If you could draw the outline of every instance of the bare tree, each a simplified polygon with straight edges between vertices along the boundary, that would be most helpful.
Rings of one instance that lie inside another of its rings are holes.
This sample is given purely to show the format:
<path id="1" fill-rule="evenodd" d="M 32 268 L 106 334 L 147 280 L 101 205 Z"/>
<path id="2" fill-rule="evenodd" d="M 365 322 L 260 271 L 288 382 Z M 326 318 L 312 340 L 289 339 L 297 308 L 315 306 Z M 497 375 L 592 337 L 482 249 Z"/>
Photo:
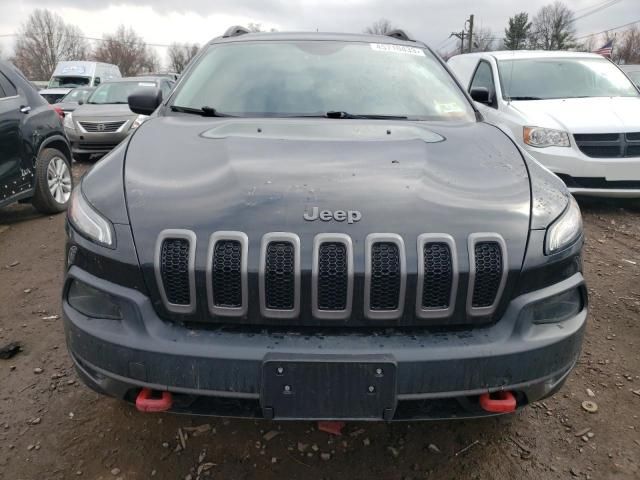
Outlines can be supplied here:
<path id="1" fill-rule="evenodd" d="M 15 52 L 12 61 L 28 78 L 42 80 L 49 79 L 58 62 L 68 60 L 86 60 L 89 52 L 89 46 L 78 27 L 65 23 L 62 17 L 46 9 L 36 9 L 28 18 L 26 22 L 20 27 L 15 47 Z"/>
<path id="2" fill-rule="evenodd" d="M 473 31 L 472 46 L 472 52 L 483 52 L 495 50 L 495 37 L 491 29 L 485 28 L 479 28 Z"/>
<path id="3" fill-rule="evenodd" d="M 192 44 L 184 43 L 186 44 L 173 43 L 168 47 L 169 66 L 170 70 L 174 72 L 181 73 L 193 57 L 197 54 L 199 47 L 197 44 Z"/>
<path id="4" fill-rule="evenodd" d="M 145 72 L 157 70 L 159 66 L 159 61 L 157 53 L 152 49 L 148 47 L 144 41 L 131 27 L 127 28 L 123 25 L 120 25 L 114 34 L 104 34 L 101 42 L 94 52 L 94 58 L 98 61 L 114 64 L 118 66 L 123 76 L 133 76 Z"/>
<path id="5" fill-rule="evenodd" d="M 632 26 L 619 35 L 614 43 L 614 59 L 617 63 L 632 64 L 640 64 L 640 31 L 636 26 Z"/>
<path id="6" fill-rule="evenodd" d="M 365 28 L 364 32 L 369 34 L 380 35 L 385 35 L 390 32 L 396 29 L 389 20 L 382 18 L 372 24 L 372 25 Z"/>
<path id="7" fill-rule="evenodd" d="M 557 1 L 541 8 L 533 19 L 530 37 L 530 41 L 533 47 L 547 50 L 565 50 L 573 47 L 575 43 L 574 12 L 567 7 L 564 3 Z"/>

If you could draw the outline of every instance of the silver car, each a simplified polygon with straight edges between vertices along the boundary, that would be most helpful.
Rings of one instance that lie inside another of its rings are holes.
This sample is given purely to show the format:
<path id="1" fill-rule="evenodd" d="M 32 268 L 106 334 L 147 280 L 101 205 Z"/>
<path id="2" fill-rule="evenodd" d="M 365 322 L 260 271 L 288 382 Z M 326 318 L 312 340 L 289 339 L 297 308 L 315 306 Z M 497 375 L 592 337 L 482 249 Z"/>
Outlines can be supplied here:
<path id="1" fill-rule="evenodd" d="M 75 111 L 66 115 L 64 120 L 65 130 L 71 143 L 73 158 L 80 161 L 88 160 L 94 156 L 102 156 L 110 151 L 146 120 L 147 116 L 133 113 L 128 106 L 128 96 L 136 90 L 147 88 L 160 89 L 164 98 L 170 92 L 174 82 L 167 78 L 151 77 L 129 77 L 103 83 L 97 88 L 83 105 L 79 106 Z"/>

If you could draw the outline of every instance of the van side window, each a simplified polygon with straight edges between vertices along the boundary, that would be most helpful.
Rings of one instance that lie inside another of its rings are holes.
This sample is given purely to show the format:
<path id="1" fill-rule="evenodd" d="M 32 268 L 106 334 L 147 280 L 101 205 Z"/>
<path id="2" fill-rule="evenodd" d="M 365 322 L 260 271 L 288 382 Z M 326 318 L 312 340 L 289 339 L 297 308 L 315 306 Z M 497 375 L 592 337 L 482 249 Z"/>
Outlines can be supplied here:
<path id="1" fill-rule="evenodd" d="M 470 90 L 474 88 L 481 87 L 486 88 L 489 92 L 490 97 L 492 100 L 492 107 L 495 102 L 495 86 L 492 72 L 491 67 L 488 62 L 481 60 L 473 76 L 469 89 Z"/>
<path id="2" fill-rule="evenodd" d="M 0 98 L 11 97 L 17 95 L 17 89 L 1 71 L 0 73 Z"/>

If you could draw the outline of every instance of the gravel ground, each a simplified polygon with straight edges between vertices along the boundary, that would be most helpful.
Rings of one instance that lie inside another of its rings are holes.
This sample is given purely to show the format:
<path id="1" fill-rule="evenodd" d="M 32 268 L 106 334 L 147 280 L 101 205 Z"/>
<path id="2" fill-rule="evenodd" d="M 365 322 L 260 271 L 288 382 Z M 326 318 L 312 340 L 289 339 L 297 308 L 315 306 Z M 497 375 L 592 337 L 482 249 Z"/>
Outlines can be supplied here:
<path id="1" fill-rule="evenodd" d="M 59 293 L 63 268 L 64 216 L 42 217 L 25 204 L 0 210 L 0 345 L 20 340 L 24 350 L 10 360 L 0 360 L 0 479 L 191 479 L 204 478 L 263 479 L 370 478 L 393 479 L 568 479 L 640 479 L 640 215 L 640 210 L 620 202 L 582 202 L 587 238 L 584 263 L 591 301 L 589 324 L 581 358 L 565 387 L 555 396 L 512 416 L 471 421 L 386 424 L 348 424 L 340 438 L 318 431 L 312 422 L 274 423 L 266 421 L 232 420 L 163 414 L 141 414 L 121 402 L 95 394 L 79 382 L 66 351 L 60 313 Z M 587 399 L 599 405 L 597 413 L 587 413 L 580 405 Z M 75 165 L 76 175 L 87 166 Z"/>

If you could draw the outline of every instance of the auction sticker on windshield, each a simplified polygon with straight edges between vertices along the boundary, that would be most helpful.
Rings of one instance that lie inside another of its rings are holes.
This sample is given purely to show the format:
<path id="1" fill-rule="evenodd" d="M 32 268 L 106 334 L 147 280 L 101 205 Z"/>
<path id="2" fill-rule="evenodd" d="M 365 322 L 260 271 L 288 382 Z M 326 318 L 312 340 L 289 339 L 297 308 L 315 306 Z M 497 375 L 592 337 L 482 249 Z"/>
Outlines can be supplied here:
<path id="1" fill-rule="evenodd" d="M 407 54 L 412 55 L 423 56 L 425 55 L 423 50 L 418 48 L 408 46 L 391 44 L 382 44 L 372 43 L 370 45 L 373 50 L 394 53 Z"/>

